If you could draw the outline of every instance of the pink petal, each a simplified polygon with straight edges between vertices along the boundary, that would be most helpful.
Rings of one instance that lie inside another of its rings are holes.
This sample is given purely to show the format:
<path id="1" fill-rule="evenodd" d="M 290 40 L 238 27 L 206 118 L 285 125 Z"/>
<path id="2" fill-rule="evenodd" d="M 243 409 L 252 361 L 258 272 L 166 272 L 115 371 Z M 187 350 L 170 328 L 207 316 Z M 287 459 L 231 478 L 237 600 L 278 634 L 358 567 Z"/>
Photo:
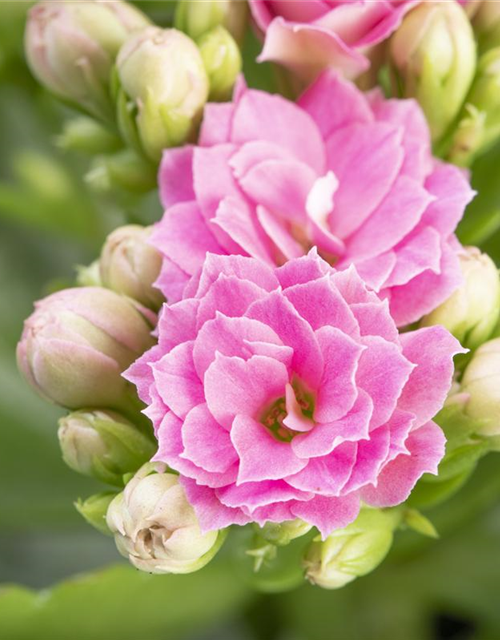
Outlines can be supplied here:
<path id="1" fill-rule="evenodd" d="M 365 336 L 380 336 L 390 342 L 398 343 L 399 335 L 395 324 L 390 314 L 388 302 L 384 301 L 370 302 L 352 304 L 350 308 L 356 319 L 359 326 L 360 335 Z"/>
<path id="2" fill-rule="evenodd" d="M 355 494 L 351 494 L 342 498 L 318 496 L 307 502 L 298 502 L 289 507 L 294 515 L 317 527 L 324 541 L 334 530 L 343 528 L 355 520 L 358 515 L 360 507 L 359 497 Z"/>
<path id="3" fill-rule="evenodd" d="M 287 223 L 271 213 L 262 206 L 258 206 L 256 211 L 258 220 L 262 228 L 269 238 L 274 244 L 279 252 L 283 255 L 286 260 L 290 260 L 303 255 L 304 249 L 292 236 L 290 232 L 287 228 Z M 276 260 L 279 261 L 278 255 Z"/>
<path id="4" fill-rule="evenodd" d="M 389 507 L 399 504 L 407 499 L 418 479 L 425 473 L 437 474 L 438 465 L 445 453 L 445 440 L 444 435 L 440 428 L 432 421 L 412 432 L 406 442 L 410 455 L 400 455 L 386 466 L 379 476 L 376 487 L 368 487 L 362 490 L 361 494 L 363 501 L 372 506 L 379 507 Z"/>
<path id="5" fill-rule="evenodd" d="M 276 439 L 265 426 L 247 415 L 239 415 L 235 418 L 230 432 L 232 442 L 238 454 L 240 462 L 237 485 L 248 482 L 272 480 L 280 480 L 304 468 L 308 461 L 297 458 L 289 442 L 283 442 Z M 294 497 L 288 494 L 285 500 Z"/>
<path id="6" fill-rule="evenodd" d="M 159 336 L 159 344 L 163 353 L 172 349 L 181 343 L 195 339 L 197 334 L 196 317 L 199 301 L 192 299 L 187 299 L 177 303 L 163 306 L 158 323 L 157 332 Z"/>
<path id="7" fill-rule="evenodd" d="M 299 403 L 297 400 L 295 392 L 291 384 L 287 384 L 285 396 L 286 400 L 286 409 L 287 415 L 283 420 L 283 424 L 290 429 L 297 432 L 308 432 L 315 426 L 313 421 L 305 416 Z"/>
<path id="8" fill-rule="evenodd" d="M 392 271 L 383 284 L 384 287 L 389 287 L 403 285 L 409 282 L 422 273 L 428 271 L 439 274 L 441 269 L 441 251 L 442 239 L 439 233 L 432 227 L 420 225 L 394 250 L 397 257 L 397 261 Z"/>
<path id="9" fill-rule="evenodd" d="M 230 160 L 230 166 L 232 167 L 235 178 L 239 181 L 245 177 L 247 173 L 255 167 L 263 162 L 271 160 L 291 161 L 289 151 L 285 148 L 273 142 L 258 139 L 250 141 L 242 145 L 234 154 Z M 307 166 L 300 162 L 301 166 Z"/>
<path id="10" fill-rule="evenodd" d="M 209 147 L 218 144 L 222 144 L 230 141 L 230 134 L 235 105 L 229 102 L 227 103 L 207 103 L 204 108 L 203 119 L 200 131 L 198 142 L 200 146 Z"/>
<path id="11" fill-rule="evenodd" d="M 259 417 L 269 404 L 279 398 L 284 396 L 286 384 L 289 380 L 289 372 L 283 363 L 264 356 L 253 356 L 246 361 L 236 357 L 228 357 L 218 354 L 215 360 L 206 371 L 204 380 L 205 394 L 208 407 L 215 419 L 223 426 L 229 430 L 236 416 L 241 415 L 251 417 Z"/>
<path id="12" fill-rule="evenodd" d="M 314 280 L 320 278 L 327 273 L 332 273 L 332 268 L 318 255 L 317 251 L 314 247 L 307 255 L 295 260 L 287 262 L 275 272 L 283 289 Z"/>
<path id="13" fill-rule="evenodd" d="M 287 502 L 291 500 L 300 500 L 312 498 L 312 494 L 301 491 L 290 486 L 286 482 L 280 481 L 265 481 L 263 482 L 246 482 L 239 485 L 233 485 L 219 489 L 216 492 L 221 503 L 229 507 L 240 507 L 250 513 L 254 510 L 261 507 Z"/>
<path id="14" fill-rule="evenodd" d="M 193 173 L 192 169 L 193 155 L 193 147 L 189 145 L 188 146 L 166 149 L 163 153 L 158 176 L 158 181 L 160 193 L 160 199 L 162 206 L 166 209 L 176 204 L 184 202 L 193 201 L 195 197 L 193 186 Z"/>
<path id="15" fill-rule="evenodd" d="M 345 494 L 352 492 L 369 483 L 375 482 L 389 452 L 390 442 L 390 431 L 388 427 L 384 425 L 376 429 L 370 433 L 370 438 L 359 442 L 357 448 L 357 455 L 354 467 L 347 483 L 344 485 L 342 493 Z"/>
<path id="16" fill-rule="evenodd" d="M 177 265 L 167 257 L 163 256 L 162 265 L 160 274 L 154 284 L 154 286 L 160 290 L 169 302 L 177 302 L 182 299 L 186 286 L 190 279 L 189 275 L 185 272 Z"/>
<path id="17" fill-rule="evenodd" d="M 398 254 L 393 250 L 366 260 L 355 260 L 355 268 L 357 272 L 367 285 L 378 292 L 385 284 L 397 265 L 398 259 Z M 347 265 L 351 266 L 354 264 L 348 257 L 344 260 L 341 260 L 337 265 L 339 269 L 344 269 Z"/>
<path id="18" fill-rule="evenodd" d="M 150 364 L 158 360 L 161 356 L 163 352 L 160 346 L 156 345 L 147 351 L 139 358 L 122 374 L 124 378 L 136 386 L 139 397 L 145 404 L 151 402 L 150 388 L 154 381 L 152 370 Z"/>

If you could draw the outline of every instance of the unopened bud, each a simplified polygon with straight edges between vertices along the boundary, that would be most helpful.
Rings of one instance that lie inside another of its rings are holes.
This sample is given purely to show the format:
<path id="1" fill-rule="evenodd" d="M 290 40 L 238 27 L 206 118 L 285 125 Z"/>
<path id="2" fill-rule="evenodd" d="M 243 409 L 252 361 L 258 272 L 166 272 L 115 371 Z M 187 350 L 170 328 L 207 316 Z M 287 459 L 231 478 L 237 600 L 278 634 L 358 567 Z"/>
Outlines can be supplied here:
<path id="1" fill-rule="evenodd" d="M 257 528 L 259 535 L 265 540 L 273 545 L 280 546 L 286 546 L 293 540 L 307 534 L 313 526 L 299 519 L 295 520 L 287 521 L 280 523 L 276 523 L 268 522 L 262 527 Z"/>
<path id="2" fill-rule="evenodd" d="M 495 0 L 481 0 L 476 3 L 472 24 L 478 43 L 479 50 L 483 52 L 495 47 L 500 46 L 500 4 Z"/>
<path id="3" fill-rule="evenodd" d="M 157 171 L 155 165 L 133 150 L 128 148 L 109 155 L 102 155 L 95 158 L 89 171 L 85 176 L 85 181 L 94 192 L 108 192 L 116 188 L 133 193 L 144 194 L 157 187 Z"/>
<path id="4" fill-rule="evenodd" d="M 118 120 L 123 136 L 134 146 L 141 146 L 147 156 L 154 161 L 159 161 L 163 149 L 182 144 L 192 136 L 201 118 L 203 108 L 208 96 L 209 83 L 200 53 L 194 42 L 179 30 L 149 27 L 128 40 L 120 50 L 117 60 L 117 77 L 119 85 L 117 98 Z"/>
<path id="5" fill-rule="evenodd" d="M 310 545 L 306 552 L 304 563 L 307 578 L 311 583 L 327 589 L 334 589 L 342 587 L 351 582 L 356 578 L 372 571 L 382 562 L 391 547 L 393 539 L 393 531 L 401 523 L 401 515 L 398 510 L 390 509 L 385 510 L 364 508 L 361 512 L 356 521 L 345 528 L 335 531 L 324 541 L 317 538 Z"/>
<path id="6" fill-rule="evenodd" d="M 112 119 L 113 111 L 109 87 L 111 70 L 118 51 L 130 34 L 149 25 L 149 20 L 143 13 L 126 2 L 97 0 L 90 2 L 83 0 L 63 0 L 57 2 L 45 1 L 38 4 L 30 11 L 25 36 L 25 46 L 28 62 L 36 78 L 58 97 L 74 103 L 96 117 L 107 120 Z"/>
<path id="7" fill-rule="evenodd" d="M 162 263 L 160 254 L 148 241 L 152 229 L 134 225 L 128 225 L 117 229 L 108 236 L 102 250 L 99 264 L 102 283 L 106 287 L 135 299 L 147 307 L 157 310 L 165 300 L 160 291 L 153 286 L 159 275 Z"/>
<path id="8" fill-rule="evenodd" d="M 207 32 L 220 25 L 230 32 L 234 39 L 238 42 L 242 41 L 247 23 L 248 13 L 247 3 L 242 0 L 183 0 L 177 3 L 174 26 L 196 41 Z"/>
<path id="9" fill-rule="evenodd" d="M 209 99 L 215 101 L 222 101 L 230 98 L 234 84 L 242 68 L 242 60 L 240 51 L 235 41 L 229 32 L 222 27 L 216 27 L 201 37 L 198 43 L 199 48 L 209 80 L 210 88 Z"/>
<path id="10" fill-rule="evenodd" d="M 59 420 L 58 436 L 64 460 L 69 467 L 76 471 L 112 485 L 122 486 L 124 474 L 135 472 L 154 455 L 156 448 L 152 440 L 134 425 L 118 413 L 99 410 L 74 412 Z"/>
<path id="11" fill-rule="evenodd" d="M 102 533 L 106 535 L 112 535 L 112 534 L 106 522 L 106 516 L 108 508 L 110 504 L 117 494 L 114 492 L 104 492 L 90 496 L 85 501 L 79 500 L 75 503 L 76 509 L 89 524 Z"/>
<path id="12" fill-rule="evenodd" d="M 158 463 L 149 463 L 143 466 L 110 505 L 107 515 L 107 524 L 114 535 L 118 550 L 138 569 L 151 573 L 189 573 L 200 569 L 210 561 L 221 546 L 225 536 L 225 531 L 212 531 L 202 534 L 193 509 L 187 500 L 184 491 L 178 480 L 178 476 L 167 472 L 165 465 Z"/>
<path id="13" fill-rule="evenodd" d="M 422 107 L 429 123 L 433 140 L 437 141 L 441 139 L 461 108 L 474 76 L 476 63 L 476 52 L 474 36 L 468 19 L 462 7 L 457 2 L 424 2 L 409 12 L 391 40 L 390 49 L 392 65 L 395 72 L 397 83 L 400 87 L 404 96 L 416 98 Z"/>
<path id="14" fill-rule="evenodd" d="M 459 255 L 461 268 L 464 278 L 464 283 L 443 304 L 422 319 L 422 325 L 427 326 L 440 324 L 449 330 L 461 343 L 465 348 L 474 349 L 489 339 L 498 321 L 500 314 L 500 281 L 497 268 L 491 259 L 475 247 L 468 247 Z"/>
<path id="15" fill-rule="evenodd" d="M 130 299 L 100 287 L 83 287 L 60 291 L 36 303 L 34 312 L 25 322 L 23 334 L 17 348 L 18 365 L 28 382 L 46 399 L 70 409 L 77 409 L 87 406 L 130 410 L 132 387 L 120 374 L 153 344 L 151 333 L 154 315 Z"/>
<path id="16" fill-rule="evenodd" d="M 76 151 L 91 155 L 114 152 L 122 146 L 122 142 L 118 136 L 110 132 L 109 129 L 92 118 L 85 116 L 81 116 L 67 121 L 61 134 L 57 139 L 57 144 L 62 150 Z"/>

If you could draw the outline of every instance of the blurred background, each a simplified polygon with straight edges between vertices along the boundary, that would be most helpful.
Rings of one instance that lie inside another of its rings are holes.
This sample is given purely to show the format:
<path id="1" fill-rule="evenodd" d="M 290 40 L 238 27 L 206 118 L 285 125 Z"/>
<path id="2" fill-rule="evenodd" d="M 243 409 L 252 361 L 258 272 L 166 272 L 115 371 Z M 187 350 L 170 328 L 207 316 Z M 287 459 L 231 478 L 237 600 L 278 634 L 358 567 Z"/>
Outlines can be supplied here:
<path id="1" fill-rule="evenodd" d="M 434 542 L 403 531 L 389 557 L 373 574 L 335 592 L 305 586 L 285 594 L 262 593 L 232 558 L 229 546 L 203 571 L 189 576 L 151 576 L 138 573 L 119 557 L 113 542 L 86 525 L 72 503 L 102 489 L 97 484 L 70 471 L 61 460 L 56 434 L 58 411 L 36 397 L 16 372 L 15 346 L 34 300 L 74 280 L 76 266 L 95 260 L 107 231 L 127 221 L 150 223 L 161 214 L 155 191 L 142 197 L 90 189 L 89 160 L 64 151 L 59 135 L 69 114 L 34 82 L 23 60 L 22 42 L 25 18 L 30 2 L 0 2 L 0 287 L 2 299 L 0 321 L 0 636 L 4 640 L 114 640 L 212 639 L 255 640 L 500 640 L 500 470 L 497 456 L 484 458 L 468 485 L 443 506 L 427 512 L 442 537 Z M 479 245 L 500 262 L 500 152 L 497 147 L 473 166 L 472 182 L 480 194 L 469 210 L 460 230 L 462 242 Z M 272 89 L 272 75 L 268 68 L 254 69 L 256 44 L 250 35 L 245 47 L 246 74 L 250 84 Z M 168 24 L 172 3 L 159 0 L 140 4 L 160 24 Z"/>

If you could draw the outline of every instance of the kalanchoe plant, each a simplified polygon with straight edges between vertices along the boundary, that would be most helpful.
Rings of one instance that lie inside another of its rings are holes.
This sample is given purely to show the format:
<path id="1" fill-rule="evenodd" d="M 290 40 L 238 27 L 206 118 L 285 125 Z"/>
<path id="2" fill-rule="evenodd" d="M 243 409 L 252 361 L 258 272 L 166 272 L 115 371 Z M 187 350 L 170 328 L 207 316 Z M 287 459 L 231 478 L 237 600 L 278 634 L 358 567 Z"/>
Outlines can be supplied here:
<path id="1" fill-rule="evenodd" d="M 242 42 L 247 23 L 248 13 L 247 3 L 241 0 L 196 0 L 183 0 L 177 3 L 174 24 L 175 28 L 181 30 L 193 39 L 197 40 L 216 27 L 221 26 L 229 32 L 238 43 Z"/>

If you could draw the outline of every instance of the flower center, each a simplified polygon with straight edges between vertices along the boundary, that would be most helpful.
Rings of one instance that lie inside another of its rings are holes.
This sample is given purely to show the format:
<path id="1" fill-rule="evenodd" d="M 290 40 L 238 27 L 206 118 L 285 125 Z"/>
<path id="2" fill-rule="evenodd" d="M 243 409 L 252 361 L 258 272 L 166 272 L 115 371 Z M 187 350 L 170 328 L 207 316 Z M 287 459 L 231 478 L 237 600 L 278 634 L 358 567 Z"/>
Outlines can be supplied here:
<path id="1" fill-rule="evenodd" d="M 306 390 L 302 384 L 298 381 L 294 381 L 291 386 L 293 390 L 295 403 L 285 396 L 279 398 L 266 408 L 260 419 L 261 423 L 266 427 L 277 440 L 285 442 L 289 442 L 298 434 L 309 429 L 312 425 L 300 429 L 290 426 L 298 421 L 303 423 L 312 422 L 314 410 L 314 398 L 312 394 Z M 288 419 L 292 412 L 294 413 L 293 420 Z"/>

